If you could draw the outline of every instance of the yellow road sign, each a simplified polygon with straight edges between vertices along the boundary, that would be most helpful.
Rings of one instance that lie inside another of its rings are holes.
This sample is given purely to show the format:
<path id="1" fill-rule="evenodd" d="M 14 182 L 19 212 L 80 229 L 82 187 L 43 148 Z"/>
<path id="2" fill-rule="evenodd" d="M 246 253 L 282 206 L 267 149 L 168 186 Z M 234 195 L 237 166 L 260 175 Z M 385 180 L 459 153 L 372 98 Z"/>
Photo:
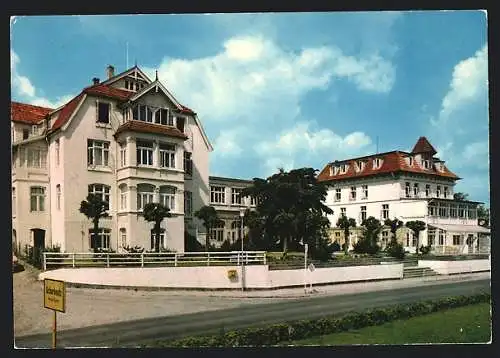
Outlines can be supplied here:
<path id="1" fill-rule="evenodd" d="M 66 297 L 65 282 L 63 281 L 48 279 L 44 279 L 44 307 L 52 310 L 61 312 L 65 312 Z"/>

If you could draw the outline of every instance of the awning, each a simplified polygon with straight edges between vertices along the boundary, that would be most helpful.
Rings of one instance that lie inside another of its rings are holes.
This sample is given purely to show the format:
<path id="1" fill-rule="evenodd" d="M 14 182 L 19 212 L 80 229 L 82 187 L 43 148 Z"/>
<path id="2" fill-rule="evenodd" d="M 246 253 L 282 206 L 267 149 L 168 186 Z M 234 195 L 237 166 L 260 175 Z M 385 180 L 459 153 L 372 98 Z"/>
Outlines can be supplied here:
<path id="1" fill-rule="evenodd" d="M 429 224 L 429 226 L 450 232 L 465 232 L 486 233 L 490 233 L 490 229 L 477 225 L 463 225 L 441 224 Z"/>

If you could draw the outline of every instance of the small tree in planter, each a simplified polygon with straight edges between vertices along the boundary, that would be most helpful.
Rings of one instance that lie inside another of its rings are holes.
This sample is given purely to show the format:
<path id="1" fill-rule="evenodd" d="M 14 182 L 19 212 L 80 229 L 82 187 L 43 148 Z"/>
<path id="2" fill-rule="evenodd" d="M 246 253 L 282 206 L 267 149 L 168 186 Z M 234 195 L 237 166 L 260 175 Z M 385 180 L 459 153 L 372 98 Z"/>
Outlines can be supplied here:
<path id="1" fill-rule="evenodd" d="M 345 245 L 344 248 L 344 253 L 347 255 L 349 247 L 349 240 L 350 228 L 354 228 L 356 227 L 356 223 L 355 219 L 351 218 L 347 218 L 347 216 L 343 215 L 338 219 L 336 226 L 344 230 Z"/>
<path id="2" fill-rule="evenodd" d="M 406 227 L 407 227 L 413 231 L 417 241 L 416 244 L 416 253 L 418 256 L 419 252 L 419 249 L 420 245 L 419 236 L 420 232 L 425 230 L 426 226 L 425 222 L 417 220 L 418 221 L 410 221 L 406 223 Z"/>
<path id="3" fill-rule="evenodd" d="M 144 206 L 143 213 L 144 219 L 149 222 L 154 222 L 153 232 L 155 233 L 155 244 L 156 252 L 160 252 L 160 248 L 161 222 L 166 218 L 171 217 L 170 209 L 159 203 L 149 203 Z"/>
<path id="4" fill-rule="evenodd" d="M 99 222 L 101 218 L 104 218 L 109 216 L 108 212 L 109 208 L 108 202 L 102 200 L 101 197 L 94 194 L 88 194 L 86 200 L 82 201 L 79 209 L 80 213 L 84 214 L 88 219 L 92 220 L 93 224 L 93 231 L 91 240 L 94 253 L 97 247 L 97 242 L 99 227 Z"/>

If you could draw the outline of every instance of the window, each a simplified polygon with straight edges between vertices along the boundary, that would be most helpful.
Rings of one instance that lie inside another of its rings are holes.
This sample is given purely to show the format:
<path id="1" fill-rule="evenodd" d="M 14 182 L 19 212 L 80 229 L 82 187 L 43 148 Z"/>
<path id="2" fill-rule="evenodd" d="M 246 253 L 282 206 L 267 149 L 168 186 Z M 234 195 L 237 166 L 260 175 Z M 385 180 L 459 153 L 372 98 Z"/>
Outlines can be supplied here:
<path id="1" fill-rule="evenodd" d="M 188 216 L 192 216 L 193 212 L 193 205 L 192 192 L 190 191 L 184 191 L 184 207 L 185 215 Z"/>
<path id="2" fill-rule="evenodd" d="M 340 170 L 341 174 L 345 174 L 347 171 L 349 167 L 349 165 L 347 164 L 343 164 L 340 166 Z"/>
<path id="3" fill-rule="evenodd" d="M 231 222 L 231 226 L 227 236 L 230 241 L 233 242 L 237 239 L 240 239 L 241 237 L 241 221 L 236 221 L 236 220 Z"/>
<path id="4" fill-rule="evenodd" d="M 457 216 L 457 206 L 455 205 L 451 205 L 450 208 L 450 217 L 452 218 L 456 218 Z"/>
<path id="5" fill-rule="evenodd" d="M 23 140 L 25 140 L 29 138 L 29 129 L 27 128 L 23 128 L 22 132 L 23 136 L 23 138 L 22 136 Z"/>
<path id="6" fill-rule="evenodd" d="M 221 223 L 215 226 L 211 229 L 209 234 L 211 239 L 214 240 L 215 240 L 218 242 L 223 242 L 224 235 L 224 231 L 225 223 Z"/>
<path id="7" fill-rule="evenodd" d="M 15 216 L 16 212 L 16 188 L 12 188 L 12 212 Z"/>
<path id="8" fill-rule="evenodd" d="M 465 218 L 465 213 L 464 206 L 460 205 L 459 204 L 458 214 L 459 218 Z"/>
<path id="9" fill-rule="evenodd" d="M 417 245 L 417 238 L 414 233 L 412 236 L 412 247 L 416 247 Z"/>
<path id="10" fill-rule="evenodd" d="M 340 238 L 340 233 L 341 232 L 337 231 L 336 230 L 335 235 L 336 238 Z"/>
<path id="11" fill-rule="evenodd" d="M 439 233 L 439 245 L 442 245 L 440 246 L 444 245 L 445 238 L 445 234 L 441 231 Z"/>
<path id="12" fill-rule="evenodd" d="M 147 106 L 145 106 L 146 116 L 145 120 L 147 121 L 145 122 L 153 123 L 153 112 L 151 108 Z"/>
<path id="13" fill-rule="evenodd" d="M 447 198 L 449 195 L 449 190 L 447 186 L 445 186 L 444 189 L 444 198 Z"/>
<path id="14" fill-rule="evenodd" d="M 219 186 L 211 186 L 211 203 L 225 204 L 225 187 Z"/>
<path id="15" fill-rule="evenodd" d="M 177 116 L 176 119 L 176 127 L 183 133 L 184 133 L 185 119 L 185 117 L 181 117 Z"/>
<path id="16" fill-rule="evenodd" d="M 55 139 L 55 151 L 56 161 L 56 165 L 59 166 L 60 162 L 60 142 L 58 138 L 56 141 Z"/>
<path id="17" fill-rule="evenodd" d="M 429 197 L 430 195 L 430 185 L 427 184 L 425 188 L 425 193 L 426 197 Z"/>
<path id="18" fill-rule="evenodd" d="M 152 142 L 144 141 L 137 141 L 137 146 L 136 150 L 137 158 L 137 165 L 153 166 L 153 144 Z"/>
<path id="19" fill-rule="evenodd" d="M 120 189 L 120 210 L 127 210 L 127 195 L 128 197 L 127 189 L 126 185 L 122 184 L 119 189 Z"/>
<path id="20" fill-rule="evenodd" d="M 412 166 L 413 164 L 413 157 L 409 157 L 408 160 L 409 158 L 409 166 Z"/>
<path id="21" fill-rule="evenodd" d="M 43 187 L 31 187 L 30 190 L 30 210 L 31 212 L 40 211 L 45 211 L 45 188 Z"/>
<path id="22" fill-rule="evenodd" d="M 56 209 L 59 210 L 61 209 L 61 186 L 62 185 L 58 184 L 56 186 Z"/>
<path id="23" fill-rule="evenodd" d="M 341 201 L 341 188 L 336 188 L 335 197 L 335 201 Z"/>
<path id="24" fill-rule="evenodd" d="M 418 197 L 419 195 L 419 185 L 418 183 L 414 183 L 413 189 L 413 193 L 414 197 Z"/>
<path id="25" fill-rule="evenodd" d="M 433 246 L 435 245 L 435 233 L 433 232 L 429 232 L 428 235 L 428 245 Z"/>
<path id="26" fill-rule="evenodd" d="M 161 230 L 158 244 L 160 249 L 164 249 L 166 248 L 165 241 L 165 229 L 162 228 Z M 156 251 L 157 249 L 157 244 L 156 235 L 154 231 L 152 229 L 151 231 L 151 250 Z"/>
<path id="27" fill-rule="evenodd" d="M 406 234 L 406 246 L 409 247 L 410 245 L 410 234 L 408 231 Z"/>
<path id="28" fill-rule="evenodd" d="M 437 214 L 437 209 L 436 204 L 429 204 L 428 209 L 428 215 L 431 216 L 436 216 Z"/>
<path id="29" fill-rule="evenodd" d="M 354 186 L 350 188 L 351 192 L 350 190 L 350 200 L 356 200 L 356 187 Z"/>
<path id="30" fill-rule="evenodd" d="M 34 168 L 45 169 L 46 167 L 46 155 L 47 153 L 45 149 L 41 148 L 26 148 L 27 156 L 27 167 Z M 24 161 L 24 158 L 21 156 L 21 160 Z M 20 154 L 22 155 L 23 153 Z"/>
<path id="31" fill-rule="evenodd" d="M 142 211 L 145 205 L 149 203 L 152 203 L 154 199 L 154 186 L 149 184 L 138 184 L 137 187 L 137 209 L 138 211 Z"/>
<path id="32" fill-rule="evenodd" d="M 405 190 L 405 194 L 406 198 L 412 197 L 411 196 L 411 187 L 409 182 L 406 182 Z"/>
<path id="33" fill-rule="evenodd" d="M 186 175 L 192 176 L 193 172 L 193 166 L 192 157 L 192 153 L 190 152 L 186 152 L 185 150 L 184 155 L 184 171 Z"/>
<path id="34" fill-rule="evenodd" d="M 436 197 L 439 198 L 441 193 L 441 186 L 438 185 L 436 189 Z"/>
<path id="35" fill-rule="evenodd" d="M 173 126 L 173 117 L 171 116 L 168 108 L 161 108 L 157 110 L 155 117 L 155 123 L 164 125 L 168 125 Z"/>
<path id="36" fill-rule="evenodd" d="M 127 80 L 123 81 L 125 82 L 125 88 L 128 89 L 129 89 L 129 81 Z"/>
<path id="37" fill-rule="evenodd" d="M 380 158 L 376 158 L 375 160 L 374 158 L 373 164 L 373 168 L 376 169 L 380 168 L 381 164 L 381 160 Z"/>
<path id="38" fill-rule="evenodd" d="M 362 187 L 363 195 L 362 199 L 368 199 L 368 185 L 363 185 Z"/>
<path id="39" fill-rule="evenodd" d="M 453 245 L 460 245 L 462 244 L 461 235 L 453 235 Z"/>
<path id="40" fill-rule="evenodd" d="M 93 249 L 99 249 L 97 248 L 105 249 L 109 249 L 110 247 L 110 243 L 111 229 L 99 228 L 97 235 L 93 234 L 93 229 L 89 229 L 90 243 L 90 248 Z"/>
<path id="41" fill-rule="evenodd" d="M 384 219 L 388 219 L 389 217 L 389 205 L 387 204 L 383 204 L 382 207 L 382 218 Z"/>
<path id="42" fill-rule="evenodd" d="M 388 240 L 388 232 L 389 231 L 386 230 L 382 231 L 382 242 L 383 244 L 387 244 Z"/>
<path id="43" fill-rule="evenodd" d="M 363 170 L 364 166 L 364 162 L 362 161 L 357 161 L 356 166 L 357 164 L 357 171 L 359 172 Z"/>
<path id="44" fill-rule="evenodd" d="M 440 217 L 447 217 L 447 211 L 448 211 L 446 206 L 439 206 L 438 212 Z"/>
<path id="45" fill-rule="evenodd" d="M 251 201 L 251 206 L 256 206 L 256 198 L 252 197 L 251 196 L 250 203 Z"/>
<path id="46" fill-rule="evenodd" d="M 343 207 L 341 209 L 341 216 L 345 217 L 346 215 L 346 209 L 347 208 Z"/>
<path id="47" fill-rule="evenodd" d="M 126 229 L 124 228 L 120 228 L 119 233 L 120 231 L 120 246 L 123 248 L 128 246 L 127 244 L 127 240 Z"/>
<path id="48" fill-rule="evenodd" d="M 175 145 L 171 144 L 161 143 L 159 144 L 160 150 L 160 167 L 165 168 L 175 168 Z"/>
<path id="49" fill-rule="evenodd" d="M 231 188 L 231 204 L 241 205 L 242 203 L 241 193 L 242 189 L 238 188 Z"/>
<path id="50" fill-rule="evenodd" d="M 96 195 L 99 199 L 108 203 L 109 205 L 110 199 L 110 186 L 102 184 L 90 184 L 88 187 L 88 193 Z"/>
<path id="51" fill-rule="evenodd" d="M 160 189 L 160 203 L 164 206 L 170 209 L 170 211 L 175 211 L 175 196 L 176 188 L 174 187 L 166 186 L 162 186 Z"/>
<path id="52" fill-rule="evenodd" d="M 425 169 L 429 169 L 430 167 L 430 161 L 428 160 L 423 160 L 423 164 Z"/>
<path id="53" fill-rule="evenodd" d="M 361 206 L 361 222 L 362 224 L 364 220 L 365 221 L 367 217 L 366 206 Z"/>
<path id="54" fill-rule="evenodd" d="M 109 142 L 103 141 L 92 140 L 88 140 L 88 158 L 87 156 L 89 166 L 108 166 L 109 156 Z"/>
<path id="55" fill-rule="evenodd" d="M 39 133 L 39 127 L 36 125 L 32 125 L 31 130 L 32 128 L 32 134 L 33 136 L 37 136 Z"/>
<path id="56" fill-rule="evenodd" d="M 127 151 L 126 144 L 124 143 L 122 144 L 120 144 L 120 167 L 125 167 L 127 164 Z"/>
<path id="57" fill-rule="evenodd" d="M 472 206 L 469 206 L 468 209 L 468 219 L 477 219 L 477 215 L 476 208 Z"/>
<path id="58" fill-rule="evenodd" d="M 142 104 L 138 104 L 132 108 L 132 117 L 134 120 L 138 120 L 146 122 L 153 123 L 153 112 L 152 108 Z"/>
<path id="59" fill-rule="evenodd" d="M 97 122 L 100 123 L 109 123 L 110 115 L 110 103 L 98 102 L 98 111 Z"/>

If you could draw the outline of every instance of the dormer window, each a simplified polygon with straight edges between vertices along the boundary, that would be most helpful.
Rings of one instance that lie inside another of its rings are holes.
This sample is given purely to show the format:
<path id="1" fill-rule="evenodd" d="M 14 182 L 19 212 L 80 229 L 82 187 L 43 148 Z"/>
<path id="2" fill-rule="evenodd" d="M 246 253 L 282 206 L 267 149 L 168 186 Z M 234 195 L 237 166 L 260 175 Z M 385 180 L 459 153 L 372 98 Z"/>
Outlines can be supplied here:
<path id="1" fill-rule="evenodd" d="M 430 169 L 430 161 L 426 159 L 424 159 L 423 162 L 423 167 L 426 169 Z"/>
<path id="2" fill-rule="evenodd" d="M 409 166 L 413 166 L 413 157 L 408 157 L 408 162 Z"/>
<path id="3" fill-rule="evenodd" d="M 34 136 L 38 135 L 38 127 L 37 125 L 33 125 L 32 128 L 32 135 Z"/>
<path id="4" fill-rule="evenodd" d="M 364 162 L 362 161 L 357 161 L 356 164 L 357 172 L 361 172 L 364 168 Z"/>
<path id="5" fill-rule="evenodd" d="M 341 174 L 345 174 L 347 172 L 349 165 L 347 164 L 342 164 L 340 167 L 340 172 Z"/>
<path id="6" fill-rule="evenodd" d="M 380 168 L 382 164 L 382 160 L 379 158 L 375 158 L 373 161 L 373 167 L 374 169 L 378 169 Z"/>

